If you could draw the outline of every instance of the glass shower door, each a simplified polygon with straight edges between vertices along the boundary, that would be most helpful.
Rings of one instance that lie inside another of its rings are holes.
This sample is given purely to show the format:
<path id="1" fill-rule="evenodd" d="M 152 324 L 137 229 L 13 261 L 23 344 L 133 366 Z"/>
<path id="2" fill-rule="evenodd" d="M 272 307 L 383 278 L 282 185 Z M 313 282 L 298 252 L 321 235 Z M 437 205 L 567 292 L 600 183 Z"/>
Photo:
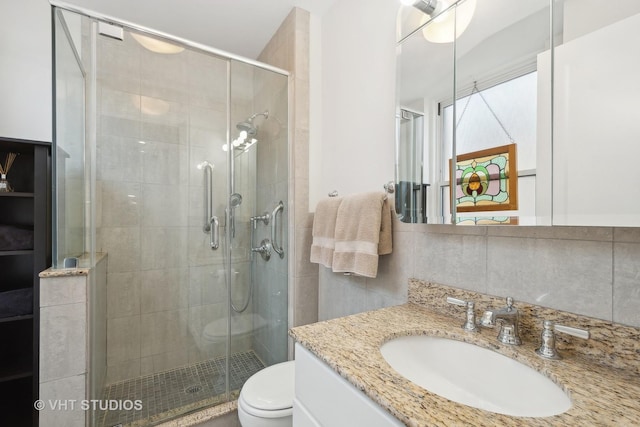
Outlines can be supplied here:
<path id="1" fill-rule="evenodd" d="M 231 325 L 230 357 L 231 389 L 238 389 L 251 373 L 262 367 L 287 360 L 288 298 L 288 181 L 289 177 L 288 136 L 288 76 L 232 60 L 231 65 L 231 111 L 229 163 L 231 172 L 229 186 L 229 226 L 227 232 L 229 241 L 231 281 L 230 286 Z"/>

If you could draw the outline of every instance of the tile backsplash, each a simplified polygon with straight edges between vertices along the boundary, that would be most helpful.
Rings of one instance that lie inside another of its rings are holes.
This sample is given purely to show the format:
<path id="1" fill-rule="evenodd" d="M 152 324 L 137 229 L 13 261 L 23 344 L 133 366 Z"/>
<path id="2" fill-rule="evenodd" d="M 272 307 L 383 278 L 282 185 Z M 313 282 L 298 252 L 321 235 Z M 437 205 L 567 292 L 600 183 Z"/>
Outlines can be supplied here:
<path id="1" fill-rule="evenodd" d="M 379 274 L 376 279 L 356 278 L 333 273 L 320 266 L 319 316 L 321 320 L 405 302 L 407 298 L 407 281 L 412 278 L 444 284 L 476 292 L 505 297 L 510 296 L 519 301 L 632 326 L 640 327 L 640 312 L 636 309 L 640 302 L 640 228 L 539 226 L 525 227 L 487 226 L 468 227 L 448 225 L 405 224 L 394 221 L 394 253 L 381 258 Z"/>

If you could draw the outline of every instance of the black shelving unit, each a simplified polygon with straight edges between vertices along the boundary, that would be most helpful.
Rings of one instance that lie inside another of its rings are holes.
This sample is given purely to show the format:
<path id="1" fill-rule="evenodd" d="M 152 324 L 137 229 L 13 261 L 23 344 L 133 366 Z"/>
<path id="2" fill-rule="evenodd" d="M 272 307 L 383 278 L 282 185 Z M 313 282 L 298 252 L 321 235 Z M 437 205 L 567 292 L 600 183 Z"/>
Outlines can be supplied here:
<path id="1" fill-rule="evenodd" d="M 13 192 L 0 192 L 0 224 L 4 232 L 0 248 L 0 339 L 2 343 L 0 354 L 0 425 L 15 426 L 38 426 L 38 415 L 32 405 L 38 397 L 39 345 L 39 273 L 51 265 L 51 183 L 50 172 L 51 168 L 50 143 L 0 137 L 0 164 L 4 165 L 7 153 L 19 153 L 6 177 L 13 188 Z M 25 233 L 32 234 L 32 243 L 25 246 L 24 237 L 19 247 L 13 249 L 7 238 L 14 229 L 23 237 Z M 27 294 L 32 302 L 31 307 L 16 303 L 19 299 L 9 299 L 9 295 L 15 295 L 16 291 L 21 293 L 23 303 Z M 22 309 L 14 311 L 17 306 Z"/>

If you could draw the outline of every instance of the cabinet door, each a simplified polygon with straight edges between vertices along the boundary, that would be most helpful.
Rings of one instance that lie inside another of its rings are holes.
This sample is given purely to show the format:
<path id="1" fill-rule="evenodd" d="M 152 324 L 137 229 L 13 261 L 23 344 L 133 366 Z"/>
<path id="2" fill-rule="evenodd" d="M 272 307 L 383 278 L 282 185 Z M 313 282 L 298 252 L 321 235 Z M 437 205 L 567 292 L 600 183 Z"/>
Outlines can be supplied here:
<path id="1" fill-rule="evenodd" d="M 397 427 L 404 426 L 401 422 L 339 375 L 302 346 L 296 343 L 295 374 L 295 394 L 293 419 L 294 427 L 320 426 L 343 427 L 361 426 L 374 427 Z"/>
<path id="2" fill-rule="evenodd" d="M 293 422 L 295 427 L 322 427 L 313 417 L 300 401 L 294 398 L 293 411 Z"/>

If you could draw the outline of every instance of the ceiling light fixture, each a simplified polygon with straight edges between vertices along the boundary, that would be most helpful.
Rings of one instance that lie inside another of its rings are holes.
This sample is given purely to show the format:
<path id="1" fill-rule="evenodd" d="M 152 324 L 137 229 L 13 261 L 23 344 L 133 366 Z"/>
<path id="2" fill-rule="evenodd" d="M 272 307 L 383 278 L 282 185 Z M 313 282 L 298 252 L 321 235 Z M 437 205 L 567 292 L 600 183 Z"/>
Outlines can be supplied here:
<path id="1" fill-rule="evenodd" d="M 432 21 L 423 28 L 422 32 L 426 40 L 434 43 L 450 43 L 460 36 L 468 27 L 474 15 L 476 6 L 476 0 L 461 0 L 456 2 L 455 0 L 401 0 L 401 4 L 411 5 L 425 14 L 420 21 L 420 27 L 429 21 Z M 455 3 L 455 7 L 450 7 Z"/>
<path id="2" fill-rule="evenodd" d="M 163 41 L 150 37 L 140 34 L 135 33 L 131 33 L 132 37 L 141 45 L 152 52 L 164 54 L 175 54 L 184 51 L 184 47 Z"/>

